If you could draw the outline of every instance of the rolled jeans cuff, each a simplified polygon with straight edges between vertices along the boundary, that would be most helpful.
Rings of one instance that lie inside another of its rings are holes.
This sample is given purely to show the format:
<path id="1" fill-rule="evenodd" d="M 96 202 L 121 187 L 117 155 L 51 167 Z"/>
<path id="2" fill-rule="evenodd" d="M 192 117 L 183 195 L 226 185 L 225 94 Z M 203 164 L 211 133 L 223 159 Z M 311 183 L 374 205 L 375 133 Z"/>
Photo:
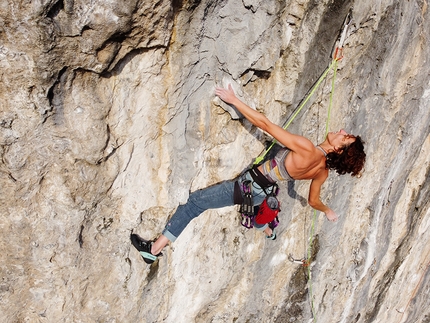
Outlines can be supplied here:
<path id="1" fill-rule="evenodd" d="M 264 231 L 268 226 L 268 224 L 260 224 L 254 223 L 254 228 L 259 231 Z"/>
<path id="2" fill-rule="evenodd" d="M 170 232 L 166 229 L 161 233 L 172 242 L 176 242 L 174 241 L 178 238 L 175 236 Z"/>

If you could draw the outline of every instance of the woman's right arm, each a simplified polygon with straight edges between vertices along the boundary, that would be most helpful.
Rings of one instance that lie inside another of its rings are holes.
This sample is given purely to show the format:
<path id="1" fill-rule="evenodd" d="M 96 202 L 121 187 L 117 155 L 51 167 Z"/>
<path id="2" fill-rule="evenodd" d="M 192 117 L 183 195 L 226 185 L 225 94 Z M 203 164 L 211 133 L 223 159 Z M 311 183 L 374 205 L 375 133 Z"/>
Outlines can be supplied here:
<path id="1" fill-rule="evenodd" d="M 227 89 L 221 88 L 216 88 L 215 94 L 220 97 L 220 99 L 229 104 L 234 106 L 242 113 L 244 117 L 254 125 L 265 131 L 269 127 L 270 121 L 262 114 L 255 110 L 251 108 L 239 99 L 238 99 L 235 94 L 230 84 Z"/>

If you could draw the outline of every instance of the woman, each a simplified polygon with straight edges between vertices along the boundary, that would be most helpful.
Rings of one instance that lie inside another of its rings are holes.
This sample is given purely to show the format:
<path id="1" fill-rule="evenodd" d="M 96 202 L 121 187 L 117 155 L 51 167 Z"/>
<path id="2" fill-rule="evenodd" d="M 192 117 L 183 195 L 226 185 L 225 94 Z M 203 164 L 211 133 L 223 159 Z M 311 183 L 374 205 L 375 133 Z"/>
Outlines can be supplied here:
<path id="1" fill-rule="evenodd" d="M 217 88 L 215 94 L 226 103 L 235 106 L 240 113 L 254 125 L 273 136 L 278 142 L 287 148 L 278 153 L 275 158 L 260 165 L 255 172 L 262 174 L 271 183 L 283 180 L 311 180 L 308 202 L 314 209 L 324 212 L 329 221 L 337 221 L 338 217 L 334 211 L 320 201 L 321 186 L 328 177 L 329 169 L 335 169 L 340 176 L 348 172 L 353 176 L 358 176 L 364 165 L 365 157 L 363 143 L 360 137 L 348 134 L 342 129 L 337 132 L 329 132 L 323 143 L 317 146 L 305 137 L 292 134 L 281 127 L 271 122 L 262 114 L 254 110 L 238 99 L 235 95 L 230 84 L 227 89 Z M 152 263 L 161 255 L 161 251 L 170 241 L 174 242 L 190 221 L 208 209 L 219 208 L 235 204 L 234 194 L 236 181 L 228 181 L 191 193 L 186 204 L 180 205 L 166 226 L 161 236 L 155 241 L 145 241 L 135 234 L 131 234 L 131 241 L 147 263 Z M 262 203 L 266 195 L 264 189 L 254 181 L 252 193 L 254 205 Z M 265 232 L 267 237 L 274 238 L 274 231 L 266 224 L 258 227 Z M 246 180 L 256 180 L 247 172 L 236 180 L 240 184 Z"/>

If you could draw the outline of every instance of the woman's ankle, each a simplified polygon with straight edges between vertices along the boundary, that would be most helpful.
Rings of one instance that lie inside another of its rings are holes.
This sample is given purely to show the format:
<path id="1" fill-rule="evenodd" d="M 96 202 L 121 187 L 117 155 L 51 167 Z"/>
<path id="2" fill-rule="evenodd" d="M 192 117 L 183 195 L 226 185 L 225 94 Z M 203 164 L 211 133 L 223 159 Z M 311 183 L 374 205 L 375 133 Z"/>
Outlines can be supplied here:
<path id="1" fill-rule="evenodd" d="M 157 255 L 162 252 L 162 251 L 169 241 L 168 238 L 163 235 L 162 235 L 152 244 L 151 248 L 151 252 L 153 255 Z"/>

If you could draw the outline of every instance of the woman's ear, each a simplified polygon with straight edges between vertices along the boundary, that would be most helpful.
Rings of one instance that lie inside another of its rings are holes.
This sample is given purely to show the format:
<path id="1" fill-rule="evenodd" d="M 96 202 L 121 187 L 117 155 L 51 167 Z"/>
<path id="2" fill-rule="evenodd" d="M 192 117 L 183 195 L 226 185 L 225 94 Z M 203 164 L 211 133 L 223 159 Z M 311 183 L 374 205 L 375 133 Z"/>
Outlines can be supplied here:
<path id="1" fill-rule="evenodd" d="M 334 147 L 334 151 L 338 154 L 341 154 L 343 151 L 343 147 L 339 148 L 340 147 Z"/>

